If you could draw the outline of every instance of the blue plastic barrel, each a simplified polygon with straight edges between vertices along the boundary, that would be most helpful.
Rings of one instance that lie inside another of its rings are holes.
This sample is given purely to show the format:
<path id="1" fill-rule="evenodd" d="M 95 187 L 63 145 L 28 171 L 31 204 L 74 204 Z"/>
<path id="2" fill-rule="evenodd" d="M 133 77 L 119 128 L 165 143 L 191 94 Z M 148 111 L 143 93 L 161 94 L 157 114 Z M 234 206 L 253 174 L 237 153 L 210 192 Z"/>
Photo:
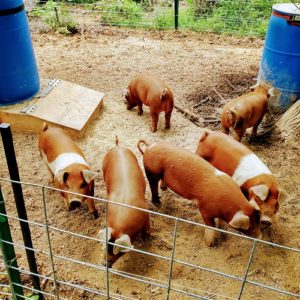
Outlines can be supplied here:
<path id="1" fill-rule="evenodd" d="M 31 40 L 30 33 L 23 2 L 22 0 L 0 0 L 0 106 L 13 104 L 32 97 L 39 89 L 40 84 L 37 66 Z"/>
<path id="2" fill-rule="evenodd" d="M 272 14 L 270 20 L 266 37 L 265 44 L 258 77 L 258 81 L 263 81 L 269 84 L 275 88 L 275 97 L 271 100 L 270 107 L 283 111 L 287 110 L 297 99 L 300 99 L 300 11 L 296 6 L 300 7 L 300 3 L 297 6 L 292 3 L 286 3 L 284 4 L 277 4 L 272 6 Z"/>

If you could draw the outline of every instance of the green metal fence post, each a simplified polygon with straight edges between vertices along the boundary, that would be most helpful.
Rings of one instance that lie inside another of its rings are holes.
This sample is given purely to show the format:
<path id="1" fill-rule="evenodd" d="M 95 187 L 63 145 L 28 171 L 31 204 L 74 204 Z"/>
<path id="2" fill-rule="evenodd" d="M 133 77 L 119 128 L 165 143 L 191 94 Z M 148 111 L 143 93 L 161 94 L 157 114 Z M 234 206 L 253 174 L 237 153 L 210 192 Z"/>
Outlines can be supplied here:
<path id="1" fill-rule="evenodd" d="M 175 28 L 177 31 L 179 24 L 179 0 L 175 0 L 174 6 L 175 22 Z"/>
<path id="2" fill-rule="evenodd" d="M 7 217 L 5 216 L 6 214 L 4 199 L 1 188 L 0 186 L 0 213 L 4 215 L 0 215 L 0 244 L 2 251 L 3 257 L 7 270 L 9 280 L 12 292 L 13 298 L 15 300 L 24 299 L 22 285 L 18 268 L 15 251 L 12 244 L 12 239 Z"/>

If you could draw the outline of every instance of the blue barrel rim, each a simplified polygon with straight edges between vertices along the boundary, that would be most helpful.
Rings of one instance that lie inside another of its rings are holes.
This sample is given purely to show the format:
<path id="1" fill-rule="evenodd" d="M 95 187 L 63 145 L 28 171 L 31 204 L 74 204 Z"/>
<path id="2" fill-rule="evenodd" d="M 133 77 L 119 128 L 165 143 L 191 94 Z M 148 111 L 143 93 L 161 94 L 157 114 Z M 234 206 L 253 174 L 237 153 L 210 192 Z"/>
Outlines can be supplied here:
<path id="1" fill-rule="evenodd" d="M 296 5 L 292 3 L 282 3 L 280 4 L 274 4 L 272 7 L 272 11 L 277 13 L 289 16 L 300 16 L 300 9 L 297 8 L 297 6 L 300 7 L 300 3 L 296 3 Z"/>
<path id="2" fill-rule="evenodd" d="M 4 9 L 0 9 L 0 17 L 4 16 L 13 15 L 11 14 L 16 14 L 24 10 L 25 10 L 25 8 L 24 4 L 23 4 L 19 6 L 14 8 Z"/>
<path id="3" fill-rule="evenodd" d="M 0 11 L 11 9 L 13 9 L 22 5 L 23 4 L 24 4 L 23 0 L 0 0 Z"/>

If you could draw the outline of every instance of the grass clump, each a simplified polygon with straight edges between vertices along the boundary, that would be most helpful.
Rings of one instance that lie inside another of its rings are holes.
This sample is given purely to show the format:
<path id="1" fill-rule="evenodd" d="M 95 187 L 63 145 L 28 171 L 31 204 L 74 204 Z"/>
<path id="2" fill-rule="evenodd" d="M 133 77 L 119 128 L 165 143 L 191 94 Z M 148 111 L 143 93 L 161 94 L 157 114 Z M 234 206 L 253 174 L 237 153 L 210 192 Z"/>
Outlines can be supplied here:
<path id="1" fill-rule="evenodd" d="M 77 27 L 77 23 L 71 18 L 69 11 L 67 7 L 64 3 L 58 2 L 52 0 L 48 0 L 45 4 L 41 6 L 37 6 L 30 14 L 31 17 L 41 17 L 45 22 L 50 29 L 59 33 L 66 35 L 73 34 L 78 31 Z"/>

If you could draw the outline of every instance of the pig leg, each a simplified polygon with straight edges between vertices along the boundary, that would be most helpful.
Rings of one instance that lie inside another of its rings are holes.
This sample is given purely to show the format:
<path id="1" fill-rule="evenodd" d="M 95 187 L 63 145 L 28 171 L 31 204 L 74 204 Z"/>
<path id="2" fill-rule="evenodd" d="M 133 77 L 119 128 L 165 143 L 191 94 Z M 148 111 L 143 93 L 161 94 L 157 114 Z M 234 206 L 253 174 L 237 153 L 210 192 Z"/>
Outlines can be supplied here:
<path id="1" fill-rule="evenodd" d="M 161 178 L 160 185 L 161 190 L 166 190 L 167 189 L 167 185 Z"/>
<path id="2" fill-rule="evenodd" d="M 263 115 L 257 122 L 257 123 L 253 126 L 251 135 L 254 139 L 255 136 L 256 138 L 257 132 L 258 127 L 261 122 L 263 118 Z"/>
<path id="3" fill-rule="evenodd" d="M 149 182 L 150 187 L 152 195 L 152 202 L 155 204 L 160 204 L 160 202 L 158 192 L 158 183 L 160 179 L 160 176 L 147 170 L 145 170 L 147 178 Z"/>
<path id="4" fill-rule="evenodd" d="M 142 115 L 143 113 L 143 107 L 142 109 L 143 104 L 144 103 L 140 102 L 138 104 L 138 115 Z"/>
<path id="5" fill-rule="evenodd" d="M 168 112 L 166 110 L 165 115 L 165 128 L 168 129 L 170 128 L 170 122 L 172 111 Z"/>
<path id="6" fill-rule="evenodd" d="M 224 126 L 225 125 L 222 125 L 221 132 L 222 132 L 227 135 L 229 134 L 229 128 Z"/>
<path id="7" fill-rule="evenodd" d="M 71 210 L 70 207 L 68 199 L 64 197 L 64 203 L 67 210 L 70 211 Z"/>
<path id="8" fill-rule="evenodd" d="M 151 111 L 152 125 L 152 132 L 156 132 L 157 131 L 158 117 L 159 116 L 158 113 Z"/>
<path id="9" fill-rule="evenodd" d="M 149 218 L 148 216 L 147 220 L 146 220 L 142 230 L 142 235 L 144 239 L 145 239 L 150 236 L 150 223 Z"/>
<path id="10" fill-rule="evenodd" d="M 93 219 L 97 219 L 99 216 L 98 217 L 98 212 L 95 207 L 94 200 L 94 199 L 89 198 L 87 199 L 86 200 L 86 205 L 87 203 L 89 213 L 91 213 L 91 215 L 95 218 Z"/>
<path id="11" fill-rule="evenodd" d="M 244 134 L 245 134 L 246 128 L 242 128 L 244 127 L 240 128 L 235 128 L 234 133 L 235 131 L 234 137 L 236 140 L 240 142 Z"/>
<path id="12" fill-rule="evenodd" d="M 54 176 L 52 172 L 48 166 L 47 166 L 49 177 L 48 176 L 49 183 L 53 183 L 54 181 Z"/>
<path id="13" fill-rule="evenodd" d="M 87 207 L 88 205 L 88 210 L 94 218 L 95 219 L 96 219 L 100 216 L 98 216 L 98 212 L 95 207 L 94 199 L 88 198 L 86 198 L 85 200 Z M 89 196 L 94 196 L 94 183 L 92 183 L 89 194 Z"/>
<path id="14" fill-rule="evenodd" d="M 208 246 L 214 246 L 216 237 L 216 231 L 212 229 L 206 228 L 205 227 L 205 231 L 204 238 L 205 242 L 207 245 Z M 212 227 L 216 227 L 215 226 L 214 218 L 210 218 L 205 216 L 206 215 L 202 215 L 202 217 L 204 221 L 205 224 Z"/>

